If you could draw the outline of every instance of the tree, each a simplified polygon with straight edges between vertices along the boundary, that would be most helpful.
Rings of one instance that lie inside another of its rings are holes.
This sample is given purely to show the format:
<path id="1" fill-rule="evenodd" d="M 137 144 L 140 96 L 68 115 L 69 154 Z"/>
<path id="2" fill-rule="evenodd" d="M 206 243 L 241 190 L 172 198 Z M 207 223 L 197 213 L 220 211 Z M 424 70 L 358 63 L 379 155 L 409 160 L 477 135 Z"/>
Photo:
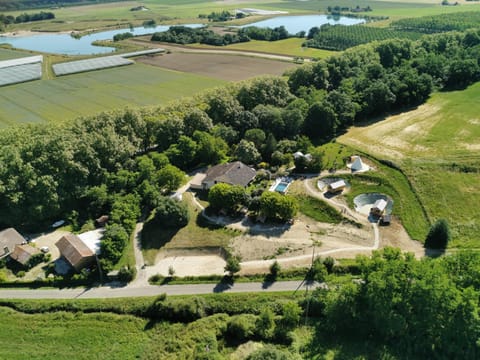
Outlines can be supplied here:
<path id="1" fill-rule="evenodd" d="M 196 152 L 197 159 L 200 164 L 216 164 L 220 162 L 225 159 L 227 155 L 228 147 L 227 143 L 220 137 L 216 137 L 206 132 L 200 131 L 194 131 L 193 138 L 197 144 L 197 154 Z"/>
<path id="2" fill-rule="evenodd" d="M 160 170 L 159 170 L 157 174 L 158 182 L 159 187 L 163 193 L 168 193 L 174 191 L 179 188 L 179 187 L 185 180 L 185 173 L 178 168 L 172 165 L 167 165 Z"/>
<path id="3" fill-rule="evenodd" d="M 287 195 L 283 195 L 277 192 L 266 191 L 261 194 L 260 200 L 260 212 L 268 218 L 275 220 L 286 221 L 292 219 L 296 214 L 298 210 L 298 203 L 294 197 Z"/>
<path id="4" fill-rule="evenodd" d="M 281 270 L 281 267 L 277 260 L 275 260 L 271 265 L 269 269 L 270 270 L 270 274 L 272 279 L 275 280 L 279 274 Z"/>
<path id="5" fill-rule="evenodd" d="M 211 118 L 209 117 L 207 113 L 195 107 L 190 112 L 186 114 L 183 121 L 184 123 L 184 129 L 185 135 L 189 136 L 193 135 L 195 131 L 201 131 L 206 132 L 210 131 L 213 127 L 213 123 Z"/>
<path id="6" fill-rule="evenodd" d="M 257 149 L 261 147 L 265 142 L 266 136 L 264 131 L 260 129 L 250 129 L 246 131 L 244 135 L 244 139 L 251 142 L 255 145 Z"/>
<path id="7" fill-rule="evenodd" d="M 451 237 L 449 227 L 447 221 L 444 219 L 440 219 L 434 223 L 431 227 L 427 235 L 425 242 L 425 247 L 429 248 L 438 249 L 444 249 L 446 248 Z"/>
<path id="8" fill-rule="evenodd" d="M 208 195 L 208 199 L 210 206 L 213 210 L 218 211 L 224 209 L 230 213 L 235 213 L 239 206 L 246 204 L 246 192 L 244 188 L 237 185 L 233 186 L 228 184 L 223 183 L 219 183 L 210 188 Z"/>
<path id="9" fill-rule="evenodd" d="M 227 259 L 226 264 L 224 270 L 229 273 L 230 276 L 234 276 L 233 275 L 241 270 L 240 260 L 239 257 L 235 256 L 229 256 Z"/>
<path id="10" fill-rule="evenodd" d="M 197 148 L 197 144 L 194 140 L 187 136 L 181 135 L 176 143 L 171 145 L 165 152 L 169 159 L 172 164 L 180 168 L 185 169 L 189 167 L 195 163 L 196 157 Z"/>
<path id="11" fill-rule="evenodd" d="M 260 154 L 253 142 L 242 139 L 238 145 L 235 152 L 237 159 L 247 164 L 254 164 L 261 160 L 261 156 Z"/>
<path id="12" fill-rule="evenodd" d="M 325 100 L 323 101 L 314 103 L 309 109 L 304 124 L 304 134 L 308 134 L 309 138 L 320 138 L 327 139 L 335 136 L 338 123 L 337 115 L 330 103 Z"/>
<path id="13" fill-rule="evenodd" d="M 168 197 L 161 197 L 155 210 L 155 216 L 153 221 L 159 224 L 165 228 L 179 228 L 183 227 L 187 225 L 189 221 L 189 214 L 187 206 L 182 202 L 180 202 Z"/>

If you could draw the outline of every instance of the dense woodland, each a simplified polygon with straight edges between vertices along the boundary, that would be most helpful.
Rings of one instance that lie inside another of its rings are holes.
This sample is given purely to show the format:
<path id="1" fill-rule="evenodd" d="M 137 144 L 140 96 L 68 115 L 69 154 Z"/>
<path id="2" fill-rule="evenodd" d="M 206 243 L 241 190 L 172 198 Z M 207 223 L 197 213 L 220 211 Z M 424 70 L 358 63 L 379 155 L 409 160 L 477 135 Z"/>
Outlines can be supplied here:
<path id="1" fill-rule="evenodd" d="M 195 43 L 206 44 L 216 46 L 224 46 L 235 43 L 246 42 L 253 40 L 276 41 L 292 37 L 283 26 L 272 29 L 268 28 L 262 28 L 251 26 L 239 29 L 236 33 L 219 34 L 207 28 L 191 28 L 183 26 L 172 26 L 166 31 L 153 34 L 150 40 L 155 41 L 182 44 L 191 44 Z M 303 37 L 303 33 L 297 35 Z"/>

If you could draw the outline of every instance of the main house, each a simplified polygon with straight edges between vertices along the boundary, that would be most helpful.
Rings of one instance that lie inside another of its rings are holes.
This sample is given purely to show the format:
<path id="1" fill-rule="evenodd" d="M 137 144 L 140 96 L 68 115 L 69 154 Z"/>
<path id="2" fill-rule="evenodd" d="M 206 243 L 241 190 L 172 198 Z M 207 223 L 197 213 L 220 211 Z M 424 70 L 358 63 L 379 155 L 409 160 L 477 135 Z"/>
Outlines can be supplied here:
<path id="1" fill-rule="evenodd" d="M 198 178 L 191 182 L 191 188 L 196 189 L 208 190 L 209 189 L 216 184 L 223 183 L 245 187 L 256 177 L 256 170 L 246 165 L 239 161 L 217 165 L 208 169 L 204 177 Z"/>

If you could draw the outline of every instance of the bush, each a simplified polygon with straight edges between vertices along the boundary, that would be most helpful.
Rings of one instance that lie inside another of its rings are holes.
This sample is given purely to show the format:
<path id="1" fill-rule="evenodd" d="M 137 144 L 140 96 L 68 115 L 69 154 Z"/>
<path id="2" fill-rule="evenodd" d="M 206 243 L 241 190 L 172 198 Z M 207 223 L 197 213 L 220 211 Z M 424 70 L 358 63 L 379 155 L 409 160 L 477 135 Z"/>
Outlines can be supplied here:
<path id="1" fill-rule="evenodd" d="M 235 316 L 230 319 L 227 325 L 227 335 L 231 338 L 237 341 L 243 341 L 249 339 L 253 336 L 256 325 L 256 316 L 249 314 L 243 314 L 241 315 Z"/>
<path id="2" fill-rule="evenodd" d="M 129 267 L 122 267 L 119 271 L 118 275 L 118 279 L 123 282 L 130 282 L 135 278 L 136 274 L 136 269 L 137 268 L 128 266 Z"/>
<path id="3" fill-rule="evenodd" d="M 449 227 L 447 221 L 443 219 L 440 219 L 432 225 L 426 238 L 425 243 L 425 247 L 429 248 L 438 249 L 445 249 L 451 237 Z"/>

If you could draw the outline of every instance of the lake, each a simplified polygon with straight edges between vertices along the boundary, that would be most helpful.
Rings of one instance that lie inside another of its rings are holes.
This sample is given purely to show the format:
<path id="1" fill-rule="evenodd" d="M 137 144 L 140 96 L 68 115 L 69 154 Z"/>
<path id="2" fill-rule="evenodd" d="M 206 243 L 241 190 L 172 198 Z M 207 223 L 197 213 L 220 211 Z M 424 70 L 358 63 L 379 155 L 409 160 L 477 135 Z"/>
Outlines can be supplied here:
<path id="1" fill-rule="evenodd" d="M 100 40 L 112 40 L 114 35 L 130 32 L 135 36 L 151 34 L 168 30 L 170 26 L 166 25 L 161 25 L 154 27 L 136 27 L 132 29 L 119 29 L 89 34 L 78 39 L 73 37 L 69 34 L 58 34 L 52 33 L 48 34 L 42 33 L 26 36 L 10 37 L 0 36 L 0 43 L 5 43 L 10 44 L 16 48 L 36 51 L 50 53 L 70 55 L 86 55 L 112 53 L 116 48 L 91 45 L 92 42 Z M 200 27 L 204 25 L 200 24 L 187 24 L 183 26 L 194 27 Z"/>
<path id="2" fill-rule="evenodd" d="M 15 48 L 49 53 L 71 55 L 83 55 L 104 54 L 113 52 L 116 48 L 91 45 L 94 42 L 100 40 L 112 40 L 114 35 L 130 32 L 135 36 L 151 34 L 168 30 L 170 26 L 166 25 L 161 25 L 154 27 L 136 27 L 132 29 L 119 29 L 89 34 L 78 39 L 73 37 L 69 34 L 47 33 L 42 33 L 26 36 L 10 37 L 0 36 L 0 43 L 6 43 L 11 45 Z M 284 26 L 290 34 L 295 34 L 301 31 L 307 32 L 313 27 L 325 24 L 332 24 L 353 25 L 362 23 L 366 20 L 339 16 L 321 15 L 306 15 L 302 16 L 280 16 L 242 26 L 243 27 L 249 26 L 268 27 L 272 28 Z M 187 24 L 183 26 L 195 28 L 205 26 L 201 24 Z"/>
<path id="3" fill-rule="evenodd" d="M 241 26 L 242 27 L 255 26 L 265 28 L 273 28 L 281 26 L 284 26 L 289 34 L 296 34 L 301 31 L 308 32 L 313 27 L 320 27 L 321 25 L 328 24 L 334 25 L 338 24 L 343 25 L 353 25 L 365 23 L 364 19 L 353 18 L 341 16 L 321 15 L 301 15 L 297 16 L 279 16 Z"/>

